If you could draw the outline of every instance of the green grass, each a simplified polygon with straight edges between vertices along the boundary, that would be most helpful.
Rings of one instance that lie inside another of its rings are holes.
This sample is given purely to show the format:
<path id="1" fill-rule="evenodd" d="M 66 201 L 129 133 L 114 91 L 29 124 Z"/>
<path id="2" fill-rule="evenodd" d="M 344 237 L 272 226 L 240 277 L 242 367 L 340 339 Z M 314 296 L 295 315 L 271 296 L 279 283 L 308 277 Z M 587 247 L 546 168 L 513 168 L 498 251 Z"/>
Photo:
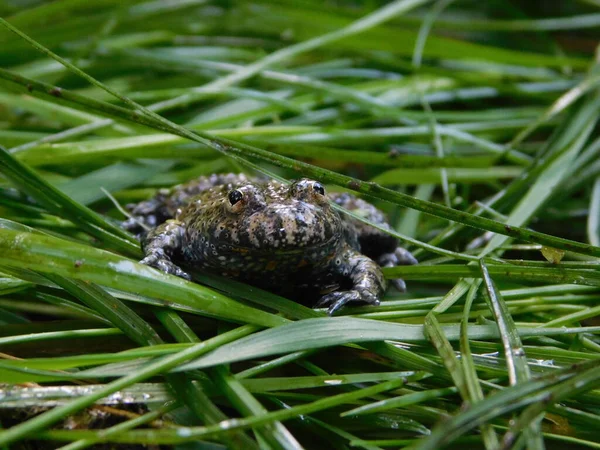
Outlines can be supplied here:
<path id="1" fill-rule="evenodd" d="M 411 448 L 600 448 L 600 302 L 600 177 L 598 123 L 600 75 L 595 56 L 600 20 L 597 1 L 539 2 L 397 0 L 392 2 L 248 1 L 34 1 L 0 3 L 0 373 L 0 449 L 28 444 L 73 450 L 99 445 L 155 444 L 184 449 Z M 335 317 L 235 281 L 198 273 L 194 284 L 136 263 L 142 255 L 136 240 L 117 226 L 123 217 L 109 196 L 121 204 L 144 200 L 160 187 L 171 186 L 205 174 L 230 171 L 259 172 L 286 179 L 304 176 L 363 195 L 388 213 L 396 236 L 419 258 L 420 265 L 385 269 L 386 277 L 407 279 L 408 293 L 389 292 L 380 307 L 350 306 Z M 74 430 L 63 427 L 64 419 L 80 420 L 103 406 L 125 409 L 120 419 Z"/>

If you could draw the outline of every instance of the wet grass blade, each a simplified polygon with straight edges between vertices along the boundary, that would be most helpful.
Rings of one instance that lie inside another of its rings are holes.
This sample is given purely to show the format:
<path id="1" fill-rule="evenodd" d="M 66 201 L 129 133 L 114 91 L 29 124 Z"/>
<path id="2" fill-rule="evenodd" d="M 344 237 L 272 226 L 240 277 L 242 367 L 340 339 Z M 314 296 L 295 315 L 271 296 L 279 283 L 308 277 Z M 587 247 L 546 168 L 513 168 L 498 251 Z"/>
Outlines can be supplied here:
<path id="1" fill-rule="evenodd" d="M 485 287 L 490 308 L 492 311 L 499 330 L 503 347 L 508 370 L 509 381 L 511 385 L 525 382 L 531 379 L 531 374 L 527 362 L 527 357 L 520 337 L 513 319 L 503 299 L 490 275 L 484 262 L 481 259 L 480 266 L 483 277 L 483 283 Z M 538 417 L 537 420 L 531 422 L 530 426 L 525 432 L 525 437 L 528 448 L 537 449 L 545 449 L 541 434 L 540 424 L 542 417 Z"/>
<path id="2" fill-rule="evenodd" d="M 245 323 L 249 322 L 269 326 L 276 326 L 287 322 L 285 319 L 236 302 L 217 292 L 193 283 L 163 273 L 120 256 L 84 245 L 69 242 L 52 237 L 0 229 L 0 248 L 2 252 L 0 264 L 25 268 L 95 283 L 121 291 L 127 291 L 158 299 L 163 304 L 174 303 L 188 306 L 197 313 Z"/>
<path id="3" fill-rule="evenodd" d="M 154 329 L 136 313 L 119 300 L 109 294 L 97 285 L 77 280 L 70 280 L 66 278 L 52 274 L 45 274 L 46 278 L 61 287 L 66 291 L 78 298 L 89 307 L 97 312 L 103 317 L 109 320 L 113 326 L 120 329 L 132 340 L 142 346 L 149 345 L 155 345 L 163 343 L 162 340 Z"/>

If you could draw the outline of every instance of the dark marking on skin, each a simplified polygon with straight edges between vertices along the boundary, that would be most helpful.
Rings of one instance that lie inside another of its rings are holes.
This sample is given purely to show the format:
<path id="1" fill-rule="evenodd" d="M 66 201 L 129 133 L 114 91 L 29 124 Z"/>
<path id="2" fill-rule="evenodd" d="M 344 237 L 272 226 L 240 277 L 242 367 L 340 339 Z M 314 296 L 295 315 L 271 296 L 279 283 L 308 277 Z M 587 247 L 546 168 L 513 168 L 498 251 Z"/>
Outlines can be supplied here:
<path id="1" fill-rule="evenodd" d="M 146 256 L 141 262 L 189 280 L 189 276 L 179 265 L 226 275 L 299 301 L 319 299 L 316 306 L 326 306 L 331 315 L 348 303 L 364 303 L 378 305 L 387 287 L 380 267 L 417 263 L 409 252 L 399 247 L 396 238 L 339 213 L 329 205 L 329 199 L 387 228 L 386 216 L 372 205 L 348 193 L 327 195 L 320 183 L 307 179 L 298 180 L 290 186 L 273 180 L 251 180 L 243 175 L 226 174 L 203 177 L 170 190 L 161 190 L 150 200 L 128 207 L 134 217 L 122 224 L 126 228 L 143 236 L 142 223 L 152 228 L 142 239 L 142 247 Z M 394 285 L 404 289 L 403 280 L 391 280 Z M 354 181 L 347 184 L 357 190 L 360 182 Z M 229 195 L 236 190 L 240 195 Z"/>

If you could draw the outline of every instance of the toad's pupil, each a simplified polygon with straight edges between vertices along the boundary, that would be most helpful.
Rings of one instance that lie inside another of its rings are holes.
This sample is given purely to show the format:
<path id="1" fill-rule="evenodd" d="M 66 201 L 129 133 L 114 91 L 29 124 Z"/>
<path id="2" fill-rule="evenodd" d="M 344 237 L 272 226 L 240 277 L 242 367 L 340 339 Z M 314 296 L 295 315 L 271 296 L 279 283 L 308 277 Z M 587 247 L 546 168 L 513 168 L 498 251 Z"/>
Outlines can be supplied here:
<path id="1" fill-rule="evenodd" d="M 322 195 L 325 195 L 325 191 L 323 186 L 320 184 L 316 183 L 313 185 L 313 189 L 318 193 Z"/>
<path id="2" fill-rule="evenodd" d="M 243 194 L 238 190 L 233 190 L 228 194 L 228 198 L 231 204 L 232 205 L 234 205 L 243 199 Z"/>

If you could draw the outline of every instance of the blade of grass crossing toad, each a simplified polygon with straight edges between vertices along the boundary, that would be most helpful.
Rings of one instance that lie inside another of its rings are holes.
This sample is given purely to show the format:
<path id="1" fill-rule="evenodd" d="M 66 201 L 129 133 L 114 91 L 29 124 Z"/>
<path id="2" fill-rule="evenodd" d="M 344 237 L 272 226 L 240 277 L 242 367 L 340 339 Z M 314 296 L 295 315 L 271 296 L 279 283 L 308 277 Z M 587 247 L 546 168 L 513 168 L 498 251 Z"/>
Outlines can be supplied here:
<path id="1" fill-rule="evenodd" d="M 327 183 L 333 183 L 364 194 L 402 206 L 413 208 L 432 215 L 465 224 L 469 226 L 557 248 L 600 257 L 600 248 L 514 226 L 508 227 L 501 222 L 473 215 L 434 203 L 416 199 L 408 195 L 371 183 L 365 183 L 350 177 L 296 160 L 271 153 L 248 145 L 198 132 L 193 133 L 168 121 L 160 116 L 156 119 L 102 102 L 95 101 L 64 91 L 63 99 L 68 98 L 86 105 L 91 108 L 98 107 L 103 111 L 108 111 L 118 117 L 178 135 L 206 145 L 232 158 L 236 158 L 248 165 L 258 169 L 261 169 L 243 158 L 255 158 L 269 162 L 281 167 L 289 168 L 306 176 Z M 0 69 L 0 77 L 23 86 L 30 85 L 34 88 L 33 95 L 39 91 L 44 92 L 54 89 L 51 86 L 18 76 Z"/>
<path id="2" fill-rule="evenodd" d="M 241 382 L 232 376 L 226 366 L 217 366 L 208 370 L 209 375 L 225 397 L 246 417 L 263 415 L 268 412 L 247 389 Z M 302 448 L 290 432 L 278 421 L 263 427 L 256 429 L 256 433 L 274 448 L 280 448 L 290 450 L 298 450 Z M 175 312 L 165 311 L 159 315 L 160 320 L 180 342 L 199 342 L 199 339 L 193 331 Z"/>
<path id="3" fill-rule="evenodd" d="M 472 283 L 466 298 L 460 327 L 461 329 L 460 341 L 461 361 L 465 382 L 466 388 L 469 394 L 469 402 L 471 405 L 479 402 L 483 400 L 484 396 L 474 363 L 470 346 L 468 333 L 470 310 L 482 281 L 479 280 Z M 489 424 L 485 424 L 480 427 L 485 446 L 487 450 L 493 450 L 498 448 L 499 441 L 493 427 Z"/>
<path id="4" fill-rule="evenodd" d="M 118 227 L 109 223 L 96 213 L 74 201 L 41 178 L 33 171 L 21 163 L 0 146 L 0 170 L 16 187 L 32 197 L 43 206 L 60 217 L 67 218 L 93 236 L 101 240 L 112 247 L 131 255 L 140 256 L 139 244 L 133 237 Z"/>
<path id="5" fill-rule="evenodd" d="M 486 290 L 488 303 L 493 314 L 499 330 L 507 365 L 510 384 L 514 385 L 528 381 L 531 376 L 522 342 L 517 329 L 507 306 L 492 279 L 483 260 L 480 260 L 480 266 L 483 276 L 483 280 Z M 526 431 L 527 447 L 533 449 L 545 449 L 542 437 L 540 425 L 543 415 L 538 420 L 532 421 Z"/>
<path id="6" fill-rule="evenodd" d="M 328 183 L 333 183 L 364 194 L 400 205 L 416 209 L 443 218 L 463 223 L 476 228 L 480 228 L 521 239 L 554 247 L 591 255 L 600 255 L 600 248 L 562 238 L 551 236 L 524 228 L 514 227 L 508 227 L 501 222 L 473 215 L 437 204 L 415 199 L 408 195 L 371 183 L 367 183 L 324 169 L 319 168 L 306 163 L 272 154 L 268 152 L 237 142 L 225 139 L 210 137 L 213 141 L 212 147 L 224 151 L 228 156 L 240 155 L 268 160 L 276 165 L 289 168 L 306 176 Z"/>
<path id="7" fill-rule="evenodd" d="M 118 299 L 108 293 L 96 284 L 85 282 L 78 280 L 71 280 L 58 275 L 49 273 L 45 275 L 48 279 L 79 299 L 89 307 L 110 321 L 113 326 L 119 329 L 131 339 L 138 344 L 143 346 L 163 344 L 162 340 L 153 328 L 135 312 Z"/>

